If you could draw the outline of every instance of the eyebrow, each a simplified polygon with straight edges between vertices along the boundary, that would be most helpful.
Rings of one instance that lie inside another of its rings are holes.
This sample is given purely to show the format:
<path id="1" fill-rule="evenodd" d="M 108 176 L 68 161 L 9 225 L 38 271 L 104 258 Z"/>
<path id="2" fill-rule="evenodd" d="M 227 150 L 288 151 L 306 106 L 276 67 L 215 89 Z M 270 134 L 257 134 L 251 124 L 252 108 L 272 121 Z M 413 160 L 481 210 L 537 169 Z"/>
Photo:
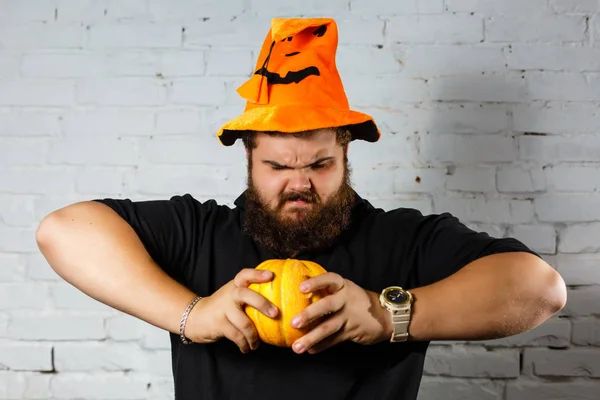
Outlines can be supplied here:
<path id="1" fill-rule="evenodd" d="M 313 162 L 300 168 L 303 168 L 312 167 L 330 160 L 334 159 L 336 157 L 330 156 L 326 157 L 324 157 L 320 158 Z M 293 168 L 286 165 L 284 165 L 280 164 L 275 161 L 271 160 L 263 160 L 262 162 L 265 164 L 271 165 L 272 167 L 283 168 L 288 168 L 292 169 Z"/>

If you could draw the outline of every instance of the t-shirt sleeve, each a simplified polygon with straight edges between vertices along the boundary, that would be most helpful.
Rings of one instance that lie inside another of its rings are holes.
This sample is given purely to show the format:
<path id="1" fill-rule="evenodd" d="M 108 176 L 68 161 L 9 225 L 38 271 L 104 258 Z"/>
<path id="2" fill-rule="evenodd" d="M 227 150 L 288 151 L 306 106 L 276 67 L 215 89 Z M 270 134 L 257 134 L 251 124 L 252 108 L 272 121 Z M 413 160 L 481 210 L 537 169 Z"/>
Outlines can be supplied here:
<path id="1" fill-rule="evenodd" d="M 133 201 L 129 199 L 93 199 L 110 207 L 128 223 L 136 233 L 152 258 L 166 273 L 179 282 L 184 283 L 189 280 L 193 273 L 192 252 L 198 247 L 193 245 L 202 242 L 202 230 L 203 222 L 208 219 L 217 207 L 216 202 L 212 200 L 201 203 L 188 194 L 180 196 L 174 196 L 167 200 Z"/>
<path id="2" fill-rule="evenodd" d="M 494 254 L 510 252 L 526 252 L 540 256 L 515 238 L 495 238 L 484 232 L 478 232 L 469 228 L 449 213 L 425 216 L 418 225 L 415 237 L 414 256 L 414 264 L 413 268 L 414 278 L 418 286 L 425 286 L 441 280 L 453 274 L 471 262 L 483 257 Z"/>

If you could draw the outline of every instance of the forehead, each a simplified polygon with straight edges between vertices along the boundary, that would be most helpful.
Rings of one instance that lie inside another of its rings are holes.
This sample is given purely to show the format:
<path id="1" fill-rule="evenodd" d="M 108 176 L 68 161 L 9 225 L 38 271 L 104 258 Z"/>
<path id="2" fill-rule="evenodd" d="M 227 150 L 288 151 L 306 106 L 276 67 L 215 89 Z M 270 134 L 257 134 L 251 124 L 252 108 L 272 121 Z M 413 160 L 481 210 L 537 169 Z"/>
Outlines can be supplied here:
<path id="1" fill-rule="evenodd" d="M 283 133 L 285 134 L 269 135 L 261 132 L 257 132 L 255 140 L 256 146 L 255 150 L 261 153 L 284 152 L 292 150 L 296 152 L 302 151 L 305 152 L 333 152 L 337 147 L 342 148 L 337 142 L 337 136 L 335 131 L 331 129 L 321 129 L 299 136 L 292 134 Z"/>

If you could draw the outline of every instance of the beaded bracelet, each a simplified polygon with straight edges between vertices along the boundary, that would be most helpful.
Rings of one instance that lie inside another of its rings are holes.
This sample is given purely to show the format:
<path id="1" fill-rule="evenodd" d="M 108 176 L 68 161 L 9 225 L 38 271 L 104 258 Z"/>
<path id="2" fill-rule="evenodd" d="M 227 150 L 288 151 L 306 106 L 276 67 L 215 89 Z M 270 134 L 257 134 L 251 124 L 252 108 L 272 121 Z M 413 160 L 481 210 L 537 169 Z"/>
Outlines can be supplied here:
<path id="1" fill-rule="evenodd" d="M 196 304 L 202 297 L 198 296 L 189 304 L 184 313 L 181 320 L 180 327 L 180 337 L 183 344 L 187 345 L 191 343 L 193 342 L 186 338 L 185 333 L 185 329 L 188 317 L 192 309 Z"/>

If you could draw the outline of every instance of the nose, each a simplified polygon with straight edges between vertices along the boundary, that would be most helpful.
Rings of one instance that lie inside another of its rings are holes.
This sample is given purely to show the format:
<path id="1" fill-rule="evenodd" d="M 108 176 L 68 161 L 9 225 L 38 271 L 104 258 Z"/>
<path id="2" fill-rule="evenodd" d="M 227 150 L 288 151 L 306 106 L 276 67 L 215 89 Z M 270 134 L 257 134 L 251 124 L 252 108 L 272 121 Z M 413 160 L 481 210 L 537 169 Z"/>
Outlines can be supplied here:
<path id="1" fill-rule="evenodd" d="M 293 176 L 291 179 L 291 188 L 296 191 L 300 192 L 305 191 L 311 188 L 311 183 L 308 172 L 302 168 L 292 172 Z"/>

